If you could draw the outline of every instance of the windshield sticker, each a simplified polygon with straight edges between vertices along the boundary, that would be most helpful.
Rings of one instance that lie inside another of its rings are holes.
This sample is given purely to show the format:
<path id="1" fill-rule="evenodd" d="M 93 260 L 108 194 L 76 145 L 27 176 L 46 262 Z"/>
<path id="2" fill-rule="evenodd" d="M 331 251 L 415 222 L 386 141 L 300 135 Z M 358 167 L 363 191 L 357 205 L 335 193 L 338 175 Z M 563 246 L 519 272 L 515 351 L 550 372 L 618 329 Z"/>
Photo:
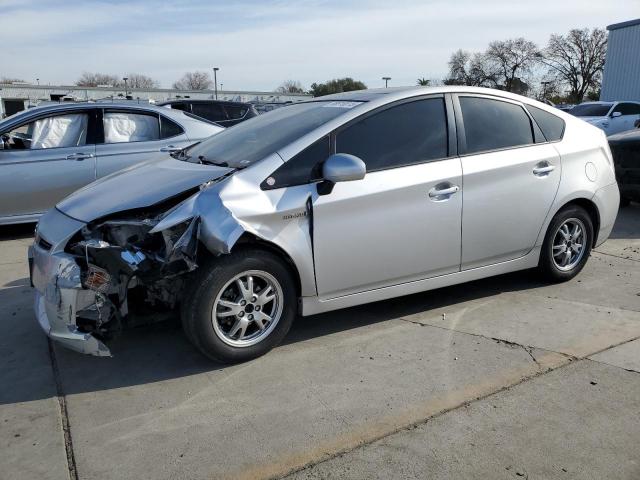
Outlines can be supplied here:
<path id="1" fill-rule="evenodd" d="M 359 102 L 343 101 L 332 101 L 324 104 L 323 107 L 338 108 L 342 108 L 349 109 L 357 106 L 361 103 Z"/>

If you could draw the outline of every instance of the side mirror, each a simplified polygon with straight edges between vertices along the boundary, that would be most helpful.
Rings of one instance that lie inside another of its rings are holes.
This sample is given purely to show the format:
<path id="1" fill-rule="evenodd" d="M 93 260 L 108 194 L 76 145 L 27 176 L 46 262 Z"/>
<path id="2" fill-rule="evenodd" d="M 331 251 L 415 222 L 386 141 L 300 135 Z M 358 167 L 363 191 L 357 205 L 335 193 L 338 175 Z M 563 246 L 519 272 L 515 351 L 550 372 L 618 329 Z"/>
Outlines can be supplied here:
<path id="1" fill-rule="evenodd" d="M 0 150 L 4 150 L 5 148 L 5 141 L 3 136 L 0 136 Z"/>
<path id="2" fill-rule="evenodd" d="M 322 165 L 322 174 L 324 181 L 318 185 L 318 194 L 325 195 L 331 192 L 335 183 L 342 182 L 360 180 L 364 178 L 366 173 L 366 165 L 361 159 L 353 155 L 341 153 L 337 153 L 330 156 Z"/>
<path id="3" fill-rule="evenodd" d="M 621 112 L 617 111 L 616 111 L 611 114 L 611 118 L 616 118 L 621 116 L 622 115 Z"/>

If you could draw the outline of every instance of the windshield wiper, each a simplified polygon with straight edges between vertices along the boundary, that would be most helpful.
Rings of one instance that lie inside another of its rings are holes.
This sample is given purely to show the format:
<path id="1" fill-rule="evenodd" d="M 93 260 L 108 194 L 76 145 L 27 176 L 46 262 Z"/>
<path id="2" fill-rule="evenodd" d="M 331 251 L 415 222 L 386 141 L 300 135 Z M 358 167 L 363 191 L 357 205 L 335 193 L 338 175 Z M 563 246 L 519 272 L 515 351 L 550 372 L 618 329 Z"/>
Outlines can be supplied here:
<path id="1" fill-rule="evenodd" d="M 201 164 L 213 165 L 216 166 L 229 167 L 228 163 L 224 161 L 220 162 L 216 162 L 211 160 L 206 159 L 205 155 L 201 155 L 197 157 L 199 158 L 198 159 Z"/>

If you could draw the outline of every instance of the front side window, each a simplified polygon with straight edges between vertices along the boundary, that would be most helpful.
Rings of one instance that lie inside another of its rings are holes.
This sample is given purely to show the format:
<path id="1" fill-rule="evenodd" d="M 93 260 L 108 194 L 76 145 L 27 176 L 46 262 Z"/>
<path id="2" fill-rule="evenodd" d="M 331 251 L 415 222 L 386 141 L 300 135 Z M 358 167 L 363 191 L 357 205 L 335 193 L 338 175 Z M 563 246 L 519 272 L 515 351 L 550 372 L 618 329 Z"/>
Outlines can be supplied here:
<path id="1" fill-rule="evenodd" d="M 597 117 L 606 116 L 611 108 L 613 104 L 611 103 L 586 103 L 577 105 L 567 112 L 578 117 L 590 117 L 592 116 Z"/>
<path id="2" fill-rule="evenodd" d="M 23 125 L 3 135 L 5 143 L 5 148 L 13 150 L 61 148 L 81 146 L 86 144 L 89 115 L 85 113 L 68 114 L 45 117 Z"/>
<path id="3" fill-rule="evenodd" d="M 628 103 L 619 103 L 615 108 L 612 113 L 618 112 L 622 115 L 635 115 L 640 114 L 640 104 Z"/>
<path id="4" fill-rule="evenodd" d="M 532 144 L 534 143 L 533 132 L 530 118 L 521 106 L 503 101 L 478 97 L 460 97 L 459 100 L 462 113 L 466 140 L 466 153 L 470 154 L 493 150 Z"/>
<path id="5" fill-rule="evenodd" d="M 105 143 L 119 143 L 149 141 L 160 140 L 160 128 L 158 116 L 159 115 L 127 112 L 105 111 L 103 115 L 104 137 Z"/>
<path id="6" fill-rule="evenodd" d="M 415 164 L 446 157 L 448 153 L 447 125 L 444 101 L 441 97 L 410 102 L 391 107 L 360 120 L 338 133 L 336 137 L 336 152 L 355 155 L 364 161 L 368 171 L 373 171 Z"/>

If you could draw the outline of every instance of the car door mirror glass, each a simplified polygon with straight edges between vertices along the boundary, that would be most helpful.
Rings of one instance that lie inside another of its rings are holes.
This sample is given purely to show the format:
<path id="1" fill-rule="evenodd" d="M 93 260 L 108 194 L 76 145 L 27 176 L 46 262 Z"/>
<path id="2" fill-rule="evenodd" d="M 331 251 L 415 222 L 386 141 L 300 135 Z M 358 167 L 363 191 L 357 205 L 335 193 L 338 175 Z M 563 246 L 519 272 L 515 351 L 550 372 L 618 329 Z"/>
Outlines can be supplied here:
<path id="1" fill-rule="evenodd" d="M 359 180 L 363 179 L 366 173 L 366 165 L 360 158 L 349 154 L 338 153 L 330 156 L 324 163 L 322 167 L 322 175 L 324 180 L 334 183 Z"/>
<path id="2" fill-rule="evenodd" d="M 611 114 L 611 118 L 616 118 L 621 116 L 622 114 L 621 112 L 617 111 L 616 111 Z"/>

